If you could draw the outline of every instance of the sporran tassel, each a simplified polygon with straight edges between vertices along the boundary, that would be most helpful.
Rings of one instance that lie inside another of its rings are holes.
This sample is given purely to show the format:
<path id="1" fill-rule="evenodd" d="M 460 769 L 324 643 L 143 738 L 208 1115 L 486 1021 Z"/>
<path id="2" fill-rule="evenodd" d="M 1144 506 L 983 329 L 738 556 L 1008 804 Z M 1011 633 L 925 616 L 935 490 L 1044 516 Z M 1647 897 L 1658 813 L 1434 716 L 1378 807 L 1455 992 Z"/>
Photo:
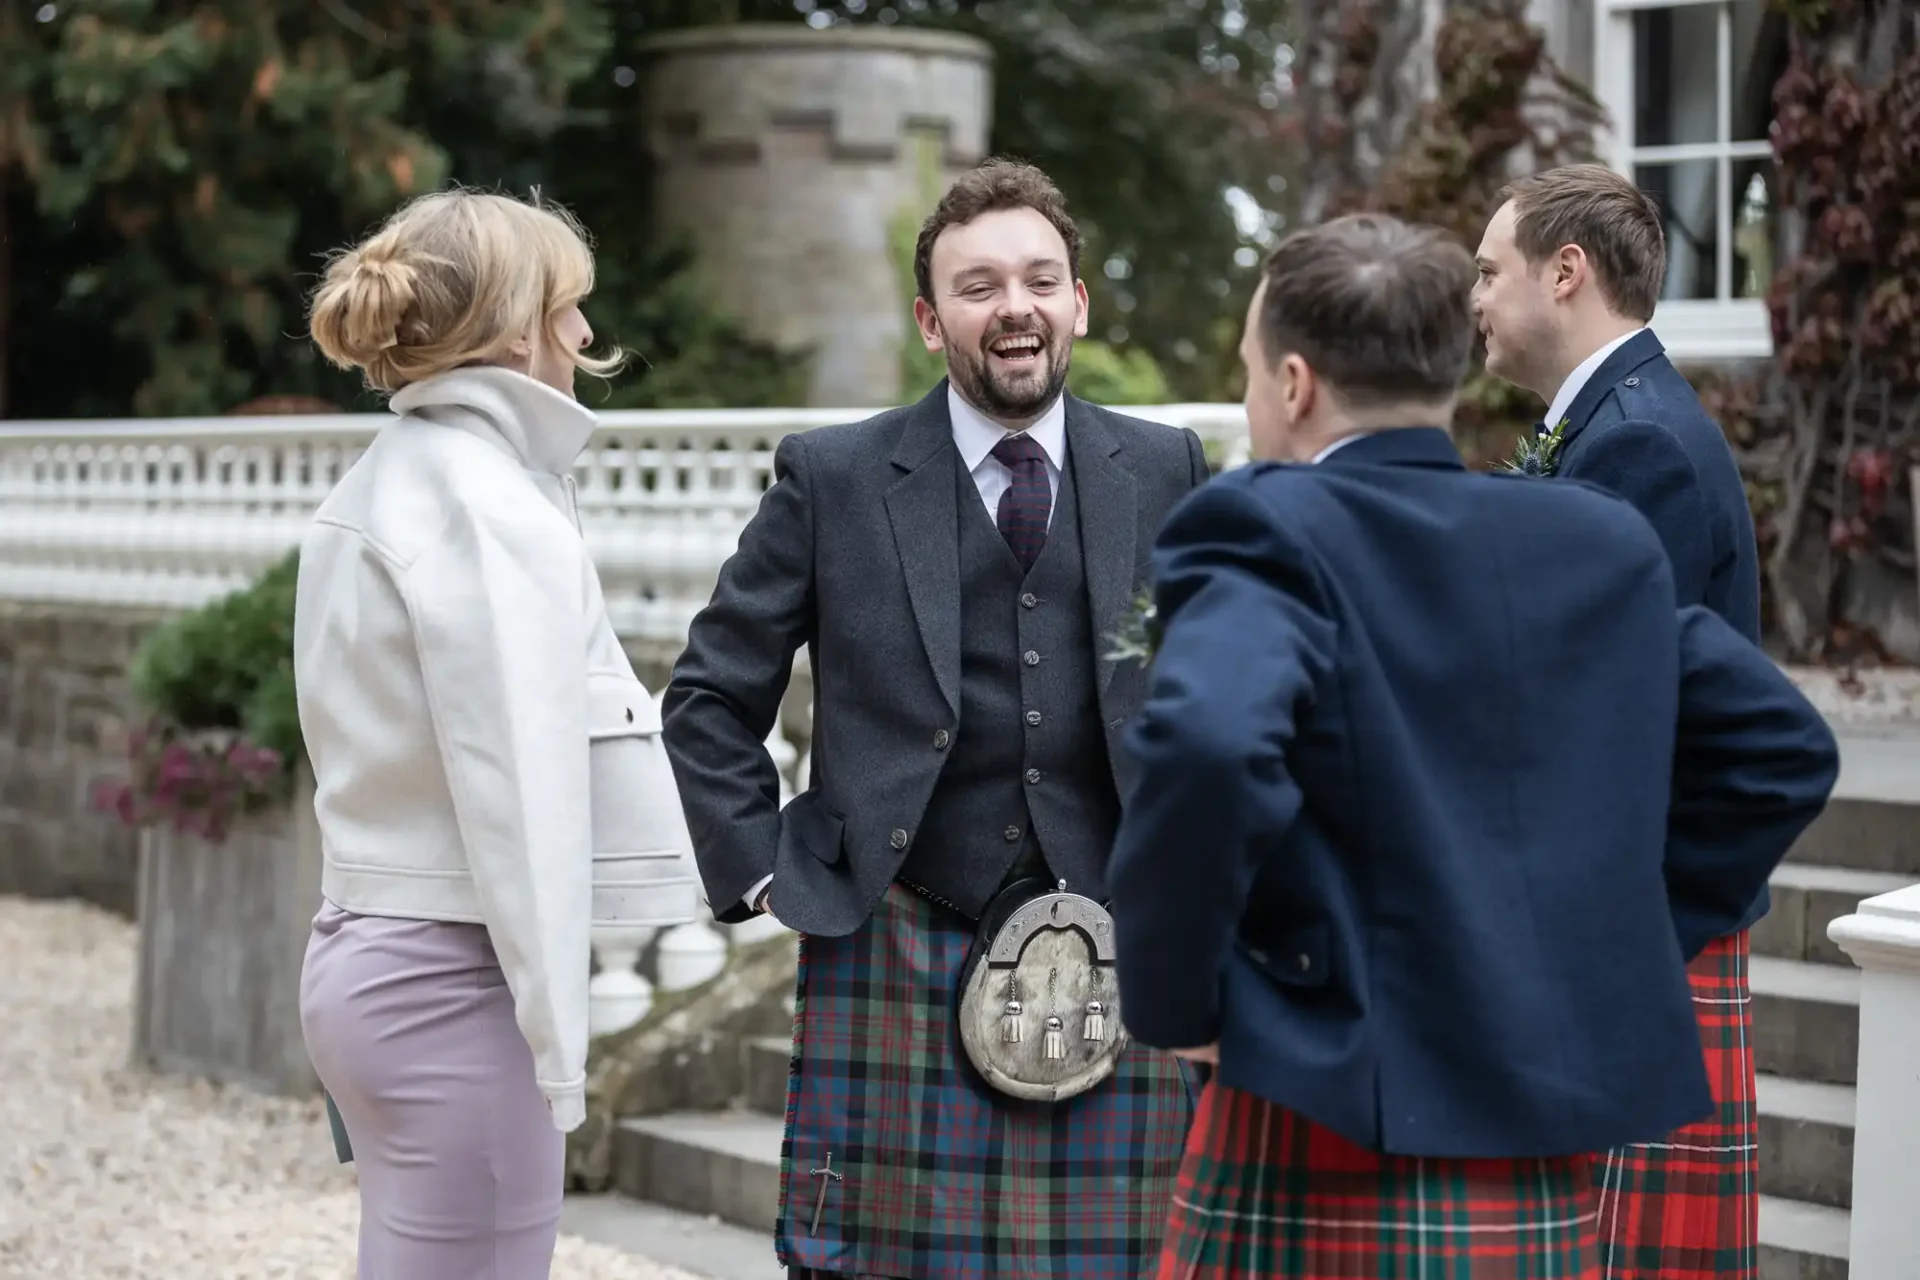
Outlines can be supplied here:
<path id="1" fill-rule="evenodd" d="M 1043 1050 L 1044 1057 L 1049 1060 L 1060 1060 L 1065 1058 L 1065 1040 L 1062 1020 L 1057 1016 L 1049 1016 L 1046 1020 L 1046 1027 Z"/>
<path id="2" fill-rule="evenodd" d="M 1093 1042 L 1103 1042 L 1106 1038 L 1106 1023 L 1104 1005 L 1098 1000 L 1089 1002 L 1086 1008 L 1086 1017 L 1083 1034 L 1085 1040 Z"/>
<path id="3" fill-rule="evenodd" d="M 1005 1005 L 1002 1023 L 1003 1042 L 1011 1044 L 1021 1042 L 1023 1037 L 1021 1018 L 1024 1008 L 1019 1000 L 1008 1000 Z"/>

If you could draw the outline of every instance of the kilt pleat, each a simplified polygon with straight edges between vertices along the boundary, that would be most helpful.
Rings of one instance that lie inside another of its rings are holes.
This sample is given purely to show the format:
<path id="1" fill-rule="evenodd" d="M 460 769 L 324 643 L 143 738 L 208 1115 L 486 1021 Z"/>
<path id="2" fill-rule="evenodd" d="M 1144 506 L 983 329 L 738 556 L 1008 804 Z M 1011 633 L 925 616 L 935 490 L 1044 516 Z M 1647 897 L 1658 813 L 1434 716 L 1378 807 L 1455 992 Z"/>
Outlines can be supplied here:
<path id="1" fill-rule="evenodd" d="M 1061 1105 L 1027 1102 L 997 1094 L 978 1077 L 960 1044 L 954 1009 L 975 928 L 958 916 L 894 885 L 862 928 L 845 938 L 802 938 L 776 1242 L 780 1262 L 796 1272 L 943 1280 L 1133 1280 L 1153 1267 L 1193 1108 L 1193 1088 L 1178 1061 L 1134 1046 L 1126 1052 L 1113 1078 Z"/>
<path id="2" fill-rule="evenodd" d="M 1282 1277 L 1293 1280 L 1599 1280 L 1595 1206 L 1590 1156 L 1497 1160 L 1396 1156 L 1373 1152 L 1260 1097 L 1220 1085 L 1216 1079 L 1203 1094 L 1176 1188 L 1160 1259 L 1159 1280 L 1216 1280 Z"/>
<path id="3" fill-rule="evenodd" d="M 1663 1141 L 1618 1148 L 1599 1157 L 1596 1178 L 1600 1196 L 1603 1280 L 1757 1280 L 1758 1132 L 1752 1035 L 1752 1008 L 1748 974 L 1749 936 L 1743 931 L 1712 943 L 1689 967 L 1689 978 L 1715 1110 L 1708 1118 L 1675 1132 Z"/>

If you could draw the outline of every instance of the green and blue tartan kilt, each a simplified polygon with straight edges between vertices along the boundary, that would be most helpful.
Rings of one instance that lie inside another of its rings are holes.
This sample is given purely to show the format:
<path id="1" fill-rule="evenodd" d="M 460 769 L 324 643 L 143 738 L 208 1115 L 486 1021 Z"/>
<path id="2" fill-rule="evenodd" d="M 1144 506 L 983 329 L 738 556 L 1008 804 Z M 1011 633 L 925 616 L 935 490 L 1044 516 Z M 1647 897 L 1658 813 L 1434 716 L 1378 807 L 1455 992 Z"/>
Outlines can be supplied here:
<path id="1" fill-rule="evenodd" d="M 1657 1142 L 1616 1149 L 1599 1158 L 1597 1170 L 1604 1271 L 1607 1280 L 1757 1280 L 1758 1134 L 1749 978 L 1749 935 L 1744 931 L 1715 941 L 1691 963 L 1688 972 L 1706 1067 L 1716 1106 L 1714 1114 Z"/>
<path id="2" fill-rule="evenodd" d="M 895 884 L 862 928 L 845 938 L 803 937 L 775 1243 L 780 1260 L 795 1275 L 910 1277 L 914 1280 L 1133 1280 L 1152 1271 L 1193 1109 L 1194 1090 L 1180 1062 L 1133 1045 L 1108 1081 L 1062 1104 L 1027 1102 L 999 1094 L 981 1080 L 960 1044 L 956 1012 L 963 969 L 976 934 L 973 924 Z"/>
<path id="3" fill-rule="evenodd" d="M 1504 1160 L 1395 1156 L 1369 1151 L 1278 1105 L 1213 1081 L 1204 1092 L 1174 1197 L 1158 1273 L 1160 1280 L 1269 1280 L 1600 1280 L 1591 1156 Z"/>

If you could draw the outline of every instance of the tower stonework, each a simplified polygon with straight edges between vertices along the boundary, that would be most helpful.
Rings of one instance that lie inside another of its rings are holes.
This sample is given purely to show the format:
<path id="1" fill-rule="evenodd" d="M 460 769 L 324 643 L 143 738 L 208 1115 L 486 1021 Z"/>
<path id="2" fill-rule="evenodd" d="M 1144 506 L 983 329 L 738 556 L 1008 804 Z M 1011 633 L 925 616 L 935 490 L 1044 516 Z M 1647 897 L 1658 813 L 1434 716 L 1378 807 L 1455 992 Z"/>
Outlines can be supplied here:
<path id="1" fill-rule="evenodd" d="M 911 287 L 896 259 L 893 235 L 902 218 L 923 214 L 946 180 L 985 157 L 991 113 L 991 50 L 983 41 L 955 34 L 873 27 L 816 30 L 798 25 L 744 24 L 677 31 L 647 43 L 642 114 L 655 167 L 653 209 L 657 228 L 689 239 L 714 303 L 762 340 L 812 351 L 809 404 L 858 407 L 894 404 L 900 395 L 902 345 L 912 336 Z"/>

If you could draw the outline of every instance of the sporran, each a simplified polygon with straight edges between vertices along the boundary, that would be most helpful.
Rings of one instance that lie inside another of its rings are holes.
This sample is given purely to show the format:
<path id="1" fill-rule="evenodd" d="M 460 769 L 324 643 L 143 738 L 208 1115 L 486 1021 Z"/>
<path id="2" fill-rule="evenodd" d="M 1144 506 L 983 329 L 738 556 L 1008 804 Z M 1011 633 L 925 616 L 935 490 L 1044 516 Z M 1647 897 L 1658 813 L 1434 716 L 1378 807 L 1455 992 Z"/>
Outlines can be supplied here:
<path id="1" fill-rule="evenodd" d="M 992 1088 L 1017 1099 L 1058 1102 L 1084 1093 L 1112 1075 L 1126 1043 L 1114 965 L 1114 929 L 1111 917 L 1097 902 L 1037 878 L 1018 881 L 1001 892 L 988 907 L 962 981 L 958 1010 L 960 1038 L 971 1063 Z"/>

